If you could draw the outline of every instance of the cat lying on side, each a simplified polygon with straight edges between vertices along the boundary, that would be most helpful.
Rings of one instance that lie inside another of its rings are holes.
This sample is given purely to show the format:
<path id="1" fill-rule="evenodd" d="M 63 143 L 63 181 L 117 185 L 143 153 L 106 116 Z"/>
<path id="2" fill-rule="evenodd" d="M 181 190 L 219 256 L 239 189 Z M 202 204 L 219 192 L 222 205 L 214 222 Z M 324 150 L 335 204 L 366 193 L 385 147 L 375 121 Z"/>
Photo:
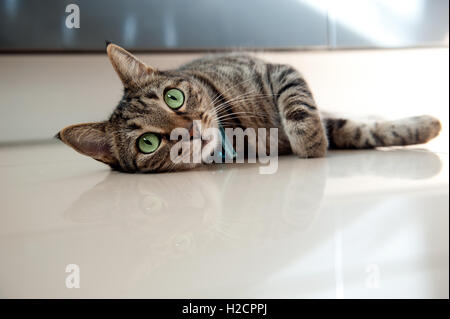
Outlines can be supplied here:
<path id="1" fill-rule="evenodd" d="M 254 153 L 270 151 L 270 145 L 276 144 L 278 154 L 294 153 L 301 158 L 324 157 L 328 148 L 351 149 L 364 149 L 382 146 L 407 145 L 424 143 L 437 136 L 442 128 L 438 119 L 426 115 L 391 121 L 364 123 L 322 114 L 318 109 L 308 85 L 297 70 L 287 65 L 267 63 L 257 58 L 241 54 L 210 55 L 193 61 L 175 70 L 161 71 L 146 65 L 124 49 L 114 44 L 107 44 L 107 54 L 124 87 L 123 97 L 108 120 L 96 123 L 77 124 L 64 128 L 56 136 L 77 151 L 125 172 L 154 172 L 173 171 L 193 168 L 208 162 L 213 154 L 235 156 L 236 143 L 229 140 L 223 132 L 227 128 L 246 130 L 267 128 L 266 134 L 260 134 L 254 139 L 247 137 L 244 148 Z M 181 146 L 192 146 L 187 153 L 183 151 L 173 151 L 179 141 L 170 137 L 174 130 L 181 128 L 188 133 L 188 139 L 181 142 Z M 196 161 L 189 160 L 196 149 L 201 151 L 201 158 Z M 201 137 L 209 129 L 217 129 L 209 140 Z M 271 128 L 278 128 L 275 140 L 268 135 Z M 270 143 L 260 143 L 267 138 Z"/>

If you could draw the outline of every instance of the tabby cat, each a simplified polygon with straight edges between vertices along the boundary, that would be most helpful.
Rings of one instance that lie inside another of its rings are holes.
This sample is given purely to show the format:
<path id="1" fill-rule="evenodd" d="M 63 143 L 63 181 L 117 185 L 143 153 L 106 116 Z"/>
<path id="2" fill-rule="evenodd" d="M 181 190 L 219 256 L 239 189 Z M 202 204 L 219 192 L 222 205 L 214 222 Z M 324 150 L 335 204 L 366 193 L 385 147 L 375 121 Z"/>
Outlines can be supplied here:
<path id="1" fill-rule="evenodd" d="M 185 128 L 193 132 L 193 120 L 200 120 L 202 129 L 223 127 L 234 128 L 278 128 L 278 154 L 294 153 L 301 158 L 313 158 L 325 156 L 328 148 L 349 149 L 364 149 L 382 146 L 407 145 L 425 143 L 439 134 L 441 127 L 439 120 L 427 115 L 393 121 L 361 122 L 329 116 L 319 111 L 307 83 L 297 70 L 287 65 L 267 63 L 257 58 L 242 54 L 211 55 L 193 61 L 175 70 L 163 71 L 150 67 L 119 46 L 107 43 L 107 54 L 124 87 L 123 97 L 107 121 L 73 125 L 65 128 L 57 134 L 58 138 L 79 152 L 109 165 L 115 169 L 127 172 L 158 172 L 179 170 L 197 167 L 203 163 L 173 162 L 169 156 L 171 147 L 178 141 L 169 139 L 171 131 L 176 128 Z M 200 147 L 210 153 L 217 148 L 216 143 L 202 143 Z M 257 143 L 246 147 L 259 148 Z"/>

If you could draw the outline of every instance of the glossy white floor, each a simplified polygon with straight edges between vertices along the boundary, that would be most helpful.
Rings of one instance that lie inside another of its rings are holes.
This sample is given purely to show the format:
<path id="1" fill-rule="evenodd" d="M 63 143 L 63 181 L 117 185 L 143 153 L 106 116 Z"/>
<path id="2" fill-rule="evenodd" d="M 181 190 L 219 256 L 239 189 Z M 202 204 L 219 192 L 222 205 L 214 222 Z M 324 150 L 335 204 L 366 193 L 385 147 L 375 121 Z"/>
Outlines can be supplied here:
<path id="1" fill-rule="evenodd" d="M 216 165 L 205 170 L 155 175 L 132 175 L 112 172 L 101 164 L 79 155 L 62 144 L 0 147 L 1 204 L 0 225 L 0 297 L 163 297 L 200 298 L 243 297 L 284 298 L 449 297 L 449 222 L 448 153 L 435 153 L 422 148 L 331 152 L 326 159 L 299 160 L 293 156 L 280 157 L 278 172 L 272 175 L 258 175 L 257 164 Z M 76 272 L 65 272 L 68 263 L 79 266 L 80 288 L 66 288 L 66 278 Z"/>
<path id="2" fill-rule="evenodd" d="M 0 147 L 0 297 L 47 297 L 76 298 L 80 297 L 215 298 L 225 297 L 310 298 L 449 297 L 449 140 L 448 126 L 449 85 L 448 48 L 439 49 L 260 53 L 265 59 L 292 64 L 302 70 L 309 81 L 321 108 L 351 116 L 373 114 L 391 118 L 428 113 L 444 120 L 441 136 L 429 144 L 405 149 L 330 152 L 326 159 L 300 160 L 292 156 L 280 157 L 278 171 L 272 175 L 258 175 L 258 165 L 214 166 L 204 170 L 160 175 L 132 175 L 117 173 L 61 144 L 23 144 Z M 119 83 L 104 55 L 63 55 L 11 56 L 1 55 L 0 60 L 0 142 L 12 142 L 32 138 L 47 138 L 66 125 L 103 118 L 110 112 L 120 93 Z M 191 59 L 190 55 L 142 55 L 148 63 L 167 68 Z M 66 288 L 66 278 L 73 279 L 77 271 L 66 266 L 71 264 L 79 266 L 80 288 Z"/>

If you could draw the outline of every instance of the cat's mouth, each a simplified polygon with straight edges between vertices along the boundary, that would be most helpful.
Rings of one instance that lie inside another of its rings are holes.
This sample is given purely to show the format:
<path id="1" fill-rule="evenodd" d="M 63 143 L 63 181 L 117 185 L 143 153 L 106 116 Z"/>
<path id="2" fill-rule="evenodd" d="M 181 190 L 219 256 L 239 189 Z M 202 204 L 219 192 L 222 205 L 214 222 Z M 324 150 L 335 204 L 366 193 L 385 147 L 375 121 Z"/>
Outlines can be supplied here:
<path id="1" fill-rule="evenodd" d="M 214 153 L 215 149 L 220 145 L 220 134 L 218 133 L 216 128 L 208 126 L 204 121 L 200 120 L 194 120 L 189 128 L 190 139 L 191 145 L 194 149 L 199 146 L 193 146 L 196 145 L 200 145 L 200 147 L 202 162 L 206 163 L 206 158 L 210 156 Z"/>
<path id="2" fill-rule="evenodd" d="M 206 163 L 210 160 L 211 156 L 217 155 L 224 160 L 227 157 L 234 158 L 236 155 L 236 153 L 226 134 L 224 129 L 220 122 L 216 124 L 219 127 L 210 127 L 202 121 L 198 120 L 193 122 L 189 130 L 190 136 L 190 140 L 192 145 L 196 144 L 200 141 L 201 157 L 203 162 Z"/>
<path id="3" fill-rule="evenodd" d="M 197 138 L 192 136 L 190 138 L 191 143 L 192 142 L 200 141 L 201 143 L 201 148 L 202 150 L 208 145 L 214 141 L 210 140 L 205 140 L 201 138 Z"/>

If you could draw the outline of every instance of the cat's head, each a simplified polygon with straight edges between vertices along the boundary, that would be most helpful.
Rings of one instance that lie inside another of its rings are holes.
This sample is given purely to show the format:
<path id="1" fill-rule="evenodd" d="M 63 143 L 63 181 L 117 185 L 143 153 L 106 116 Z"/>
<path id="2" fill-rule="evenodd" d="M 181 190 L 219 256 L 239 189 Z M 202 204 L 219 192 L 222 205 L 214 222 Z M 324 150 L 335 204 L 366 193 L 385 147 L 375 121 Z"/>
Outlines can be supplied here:
<path id="1" fill-rule="evenodd" d="M 181 71 L 160 71 L 147 65 L 122 48 L 113 44 L 107 44 L 107 54 L 124 87 L 124 95 L 108 121 L 101 122 L 78 124 L 66 127 L 57 134 L 58 138 L 79 152 L 107 164 L 116 169 L 128 172 L 159 172 L 192 168 L 202 164 L 189 162 L 181 159 L 191 155 L 178 153 L 178 160 L 171 160 L 171 148 L 180 141 L 170 139 L 171 131 L 178 128 L 188 129 L 191 140 L 179 143 L 190 143 L 189 152 L 193 151 L 193 137 L 198 136 L 200 126 L 194 124 L 193 120 L 201 120 L 201 130 L 218 127 L 212 98 L 201 83 L 194 80 Z M 204 141 L 199 145 L 210 154 L 216 146 L 214 141 L 208 143 Z"/>

